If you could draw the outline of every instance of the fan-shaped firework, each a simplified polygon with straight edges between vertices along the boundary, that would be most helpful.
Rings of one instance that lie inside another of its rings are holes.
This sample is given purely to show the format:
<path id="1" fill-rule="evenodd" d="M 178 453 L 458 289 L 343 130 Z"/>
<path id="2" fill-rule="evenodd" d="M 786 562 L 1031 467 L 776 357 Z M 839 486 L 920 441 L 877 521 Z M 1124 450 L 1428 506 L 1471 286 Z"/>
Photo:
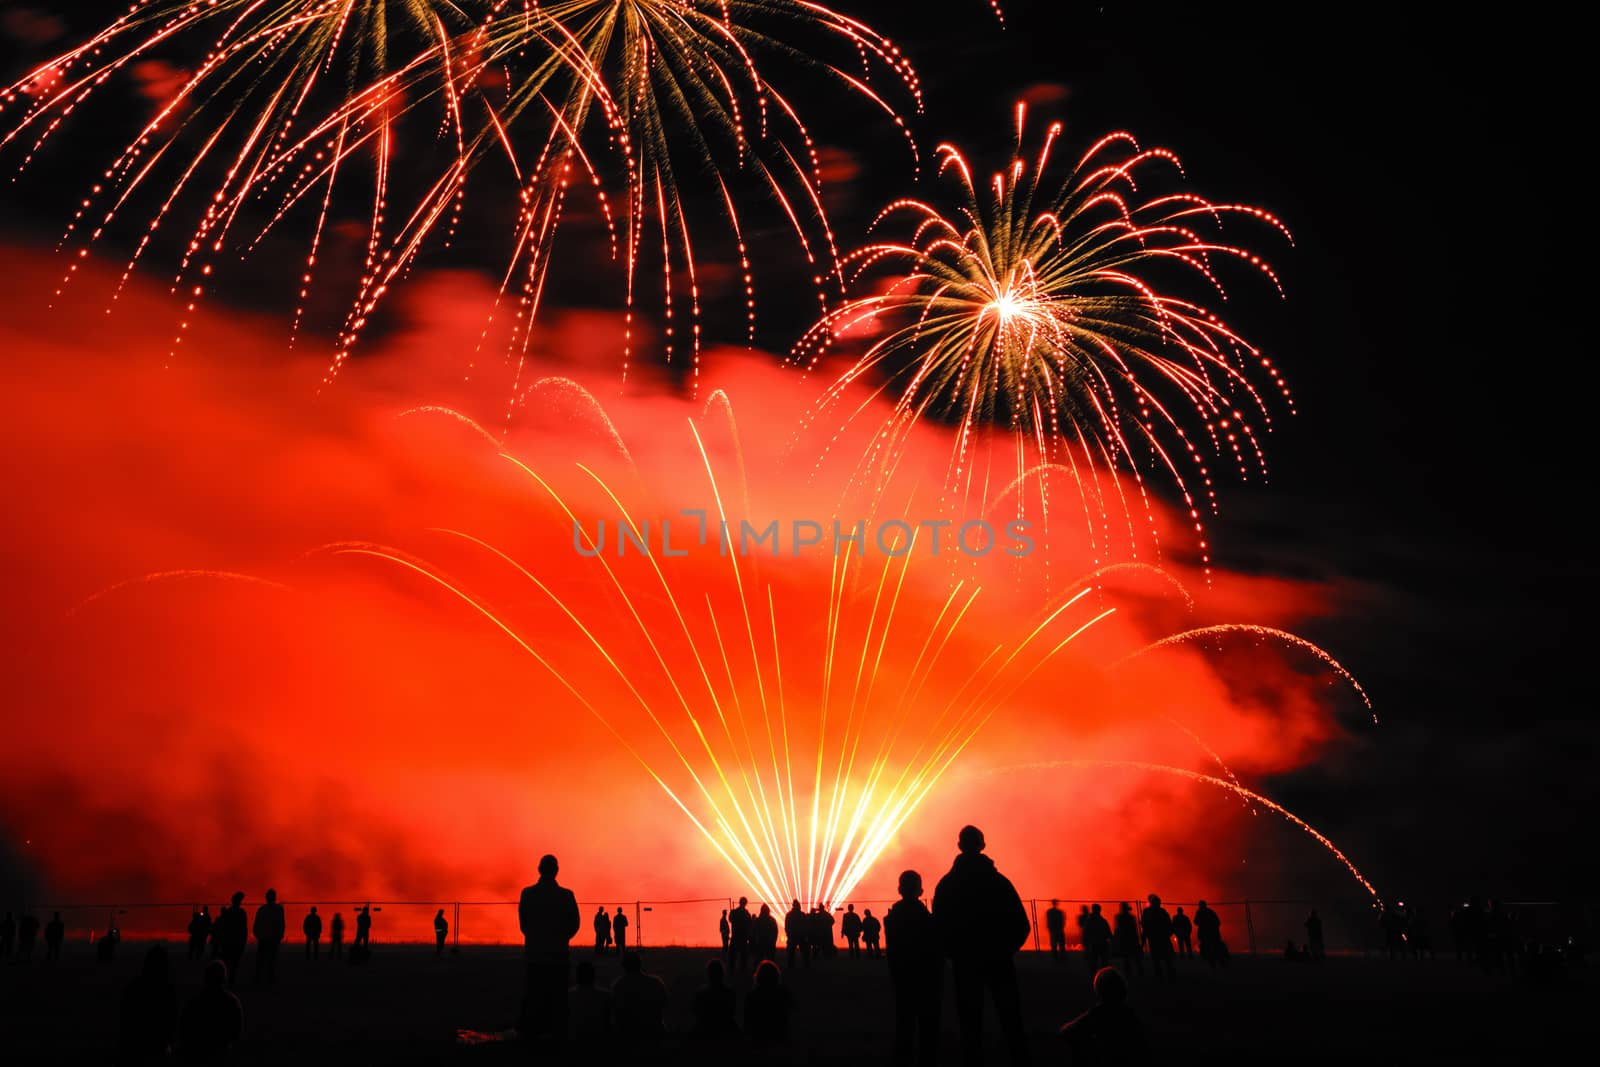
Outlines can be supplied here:
<path id="1" fill-rule="evenodd" d="M 895 201 L 877 220 L 906 217 L 910 236 L 867 245 L 847 258 L 856 280 L 888 277 L 878 292 L 848 301 L 822 317 L 795 349 L 796 357 L 813 367 L 829 348 L 851 333 L 881 331 L 862 356 L 826 391 L 820 410 L 836 407 L 858 381 L 897 399 L 861 466 L 870 480 L 890 471 L 914 424 L 930 417 L 958 424 L 945 487 L 964 506 L 983 505 L 1010 476 L 988 469 L 979 449 L 984 428 L 994 425 L 1009 431 L 1015 441 L 994 451 L 1021 482 L 1060 469 L 1075 481 L 1095 524 L 1110 525 L 1106 500 L 1119 499 L 1132 531 L 1132 502 L 1097 482 L 1106 471 L 1131 473 L 1143 495 L 1147 472 L 1162 471 L 1181 491 L 1199 532 L 1201 507 L 1215 507 L 1213 456 L 1228 457 L 1243 474 L 1266 469 L 1258 438 L 1272 420 L 1257 378 L 1289 396 L 1275 366 L 1207 307 L 1160 285 L 1165 271 L 1175 266 L 1224 296 L 1220 265 L 1235 260 L 1277 285 L 1275 274 L 1257 255 L 1220 237 L 1223 221 L 1235 216 L 1289 235 L 1279 219 L 1255 207 L 1209 201 L 1189 191 L 1145 193 L 1140 187 L 1163 169 L 1182 177 L 1178 159 L 1163 148 L 1142 148 L 1130 133 L 1114 133 L 1093 144 L 1062 179 L 1050 176 L 1061 125 L 1051 125 L 1036 156 L 1022 155 L 1025 109 L 1017 105 L 1016 150 L 1005 170 L 980 183 L 965 155 L 949 144 L 938 147 L 940 176 L 953 177 L 961 195 L 951 208 L 912 198 Z M 851 405 L 847 421 L 868 409 Z"/>
<path id="2" fill-rule="evenodd" d="M 469 173 L 491 157 L 507 160 L 521 194 L 504 212 L 517 220 L 503 290 L 521 302 L 511 350 L 522 358 L 574 171 L 592 184 L 611 235 L 612 252 L 625 258 L 629 307 L 642 251 L 658 232 L 670 360 L 676 307 L 687 297 L 691 347 L 698 354 L 700 297 L 690 208 L 679 175 L 709 180 L 698 192 L 700 216 L 720 216 L 744 277 L 744 302 L 753 322 L 756 289 L 738 201 L 751 190 L 771 197 L 792 226 L 819 285 L 837 272 L 832 235 L 822 206 L 820 157 L 797 106 L 766 78 L 767 60 L 819 70 L 903 125 L 895 105 L 866 80 L 874 70 L 888 71 L 911 100 L 919 94 L 915 74 L 896 46 L 859 21 L 805 0 L 568 0 L 535 5 L 494 0 L 145 0 L 89 41 L 35 70 L 4 93 L 22 112 L 2 143 L 25 146 L 24 163 L 105 85 L 138 62 L 171 54 L 196 64 L 139 134 L 96 179 L 66 237 L 83 249 L 122 216 L 149 211 L 128 269 L 145 254 L 163 223 L 185 208 L 194 212 L 174 287 L 192 308 L 224 255 L 248 253 L 296 208 L 314 215 L 295 322 L 300 323 L 330 215 L 352 209 L 341 177 L 354 170 L 372 180 L 363 215 L 370 218 L 358 293 L 338 335 L 332 371 L 338 371 L 378 302 L 430 241 L 447 245 L 461 220 Z M 400 127 L 438 141 L 438 161 L 391 166 Z M 685 272 L 688 292 L 673 292 L 674 271 Z M 837 47 L 838 64 L 819 57 Z"/>

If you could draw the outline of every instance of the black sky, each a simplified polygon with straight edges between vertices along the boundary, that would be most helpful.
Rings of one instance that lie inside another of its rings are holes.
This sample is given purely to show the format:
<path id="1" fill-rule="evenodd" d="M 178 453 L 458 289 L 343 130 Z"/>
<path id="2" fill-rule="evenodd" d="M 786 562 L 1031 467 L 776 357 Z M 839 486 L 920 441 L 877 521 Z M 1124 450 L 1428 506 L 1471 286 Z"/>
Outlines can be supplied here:
<path id="1" fill-rule="evenodd" d="M 1009 0 L 1002 30 L 980 0 L 840 2 L 904 43 L 928 86 L 923 137 L 1007 149 L 1011 101 L 1034 84 L 1060 84 L 1067 92 L 1050 110 L 1082 139 L 1123 126 L 1181 153 L 1191 180 L 1209 196 L 1265 205 L 1294 230 L 1296 246 L 1273 254 L 1289 299 L 1241 288 L 1230 316 L 1287 369 L 1300 409 L 1271 439 L 1272 485 L 1228 487 L 1214 538 L 1225 566 L 1327 580 L 1339 592 L 1336 613 L 1301 628 L 1352 666 L 1375 698 L 1385 725 L 1362 730 L 1321 767 L 1269 784 L 1271 792 L 1358 854 L 1376 881 L 1415 894 L 1482 892 L 1526 898 L 1578 897 L 1596 883 L 1587 829 L 1598 811 L 1592 769 L 1598 739 L 1588 678 L 1598 580 L 1592 552 L 1594 346 L 1584 328 L 1588 194 L 1581 163 L 1591 122 L 1578 114 L 1577 28 L 1533 5 L 1481 16 L 1396 14 L 1396 5 L 1234 5 Z M 863 211 L 904 190 L 904 165 L 864 176 Z M 14 234 L 34 232 L 11 198 L 3 222 Z M 94 4 L 57 5 L 81 31 Z"/>

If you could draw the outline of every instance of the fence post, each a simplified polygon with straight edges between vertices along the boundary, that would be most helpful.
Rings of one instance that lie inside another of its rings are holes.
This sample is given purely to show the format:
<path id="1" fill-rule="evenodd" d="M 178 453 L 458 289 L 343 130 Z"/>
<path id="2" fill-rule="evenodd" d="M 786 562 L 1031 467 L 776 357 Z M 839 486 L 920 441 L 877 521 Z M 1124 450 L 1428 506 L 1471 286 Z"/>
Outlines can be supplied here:
<path id="1" fill-rule="evenodd" d="M 1250 901 L 1247 898 L 1244 902 L 1248 950 L 1251 955 L 1256 954 L 1256 945 Z"/>
<path id="2" fill-rule="evenodd" d="M 1040 943 L 1039 928 L 1037 910 L 1037 899 L 1035 898 L 1030 901 L 1032 917 L 1033 935 L 1034 944 L 1036 953 L 1040 952 Z"/>
<path id="3" fill-rule="evenodd" d="M 642 935 L 642 915 L 641 902 L 636 900 L 635 903 L 635 920 L 634 924 L 636 949 L 642 949 L 644 946 Z"/>
<path id="4" fill-rule="evenodd" d="M 454 919 L 453 927 L 454 933 L 454 947 L 459 950 L 460 944 L 460 935 L 461 905 L 459 901 L 455 901 L 453 909 Z"/>

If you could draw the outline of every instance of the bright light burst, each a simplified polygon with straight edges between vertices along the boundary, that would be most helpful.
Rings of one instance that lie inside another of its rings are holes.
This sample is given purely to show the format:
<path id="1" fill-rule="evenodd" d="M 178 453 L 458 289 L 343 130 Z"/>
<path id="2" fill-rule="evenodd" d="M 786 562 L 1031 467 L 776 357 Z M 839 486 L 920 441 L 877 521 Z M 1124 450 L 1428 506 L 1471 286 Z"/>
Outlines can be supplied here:
<path id="1" fill-rule="evenodd" d="M 1087 588 L 1013 632 L 984 638 L 991 651 L 973 663 L 945 653 L 972 637 L 980 589 L 957 583 L 930 614 L 911 607 L 915 552 L 879 559 L 835 556 L 827 589 L 809 585 L 808 602 L 797 601 L 736 552 L 725 554 L 725 571 L 684 575 L 656 557 L 617 558 L 615 544 L 583 561 L 592 570 L 580 596 L 562 591 L 560 571 L 543 573 L 467 532 L 440 530 L 503 566 L 539 593 L 543 631 L 537 636 L 439 570 L 406 552 L 370 544 L 328 545 L 329 552 L 377 557 L 448 592 L 532 657 L 634 757 L 743 883 L 776 907 L 792 899 L 826 906 L 845 899 L 960 754 L 1025 683 L 1077 638 L 1116 610 L 1089 603 Z M 506 455 L 567 521 L 583 528 L 588 549 L 598 548 L 571 501 L 532 467 Z M 602 476 L 583 466 L 582 471 L 635 535 L 648 543 L 650 523 L 636 518 Z M 714 507 L 709 520 L 739 522 L 724 508 L 725 492 L 695 428 Z M 564 620 L 565 638 L 548 630 L 550 618 Z M 666 754 L 665 764 L 651 759 L 650 748 Z"/>
<path id="2" fill-rule="evenodd" d="M 1267 471 L 1259 439 L 1273 421 L 1257 378 L 1290 399 L 1278 369 L 1206 306 L 1159 285 L 1166 272 L 1186 273 L 1225 299 L 1222 264 L 1236 261 L 1278 286 L 1276 275 L 1258 255 L 1221 237 L 1223 222 L 1236 217 L 1290 236 L 1279 219 L 1253 206 L 1213 202 L 1187 190 L 1146 192 L 1182 172 L 1177 156 L 1162 148 L 1142 148 L 1130 133 L 1114 133 L 1094 143 L 1063 177 L 1052 177 L 1061 124 L 1051 125 L 1036 156 L 1023 155 L 1024 106 L 1016 109 L 1016 149 L 1006 169 L 981 183 L 965 155 L 948 143 L 937 148 L 938 170 L 960 190 L 952 207 L 913 198 L 895 201 L 876 220 L 907 219 L 909 236 L 866 245 L 846 258 L 855 282 L 881 278 L 878 291 L 849 300 L 824 315 L 795 348 L 795 358 L 813 368 L 830 349 L 855 334 L 875 337 L 868 349 L 825 392 L 818 414 L 844 406 L 847 425 L 873 406 L 842 402 L 857 382 L 896 401 L 857 471 L 866 484 L 878 484 L 895 466 L 916 422 L 929 418 L 957 425 L 945 490 L 961 507 L 983 507 L 1009 475 L 989 469 L 994 462 L 1013 468 L 1016 483 L 1036 477 L 1042 497 L 1050 471 L 1062 472 L 1077 486 L 1092 538 L 1111 540 L 1112 512 L 1122 512 L 1133 544 L 1135 509 L 1155 520 L 1146 492 L 1146 475 L 1159 472 L 1180 490 L 1209 563 L 1200 515 L 1216 506 L 1214 461 L 1220 456 L 1246 477 Z M 984 450 L 982 437 L 991 425 L 1009 433 L 1009 444 Z M 1132 475 L 1139 500 L 1122 490 L 1116 471 Z"/>
<path id="3" fill-rule="evenodd" d="M 96 176 L 62 242 L 74 249 L 69 279 L 87 252 L 122 216 L 143 217 L 129 273 L 165 225 L 182 216 L 187 230 L 173 287 L 191 313 L 223 260 L 251 253 L 296 210 L 311 217 L 309 245 L 297 282 L 296 329 L 313 294 L 329 222 L 353 211 L 352 172 L 363 182 L 365 253 L 355 298 L 337 335 L 330 376 L 341 368 L 381 299 L 430 244 L 449 245 L 463 223 L 469 175 L 491 159 L 502 162 L 518 193 L 489 204 L 510 225 L 511 252 L 501 292 L 518 302 L 511 352 L 521 369 L 572 181 L 590 186 L 610 236 L 613 256 L 624 259 L 630 327 L 637 268 L 660 261 L 668 360 L 683 331 L 697 363 L 701 334 L 696 232 L 718 226 L 742 270 L 744 304 L 753 328 L 757 296 L 741 201 L 761 195 L 789 222 L 821 293 L 830 278 L 843 284 L 823 204 L 821 157 L 798 107 L 765 73 L 772 60 L 790 76 L 809 70 L 868 102 L 904 130 L 898 104 L 921 99 L 915 72 L 896 46 L 862 22 L 804 0 L 288 0 L 144 0 L 84 44 L 36 69 L 4 91 L 4 105 L 20 111 L 0 145 L 19 146 L 24 167 L 83 105 L 139 62 L 172 56 L 194 65 L 137 136 Z M 873 85 L 878 72 L 899 89 L 894 101 Z M 674 326 L 687 304 L 688 331 Z M 395 164 L 404 137 L 405 166 Z"/>

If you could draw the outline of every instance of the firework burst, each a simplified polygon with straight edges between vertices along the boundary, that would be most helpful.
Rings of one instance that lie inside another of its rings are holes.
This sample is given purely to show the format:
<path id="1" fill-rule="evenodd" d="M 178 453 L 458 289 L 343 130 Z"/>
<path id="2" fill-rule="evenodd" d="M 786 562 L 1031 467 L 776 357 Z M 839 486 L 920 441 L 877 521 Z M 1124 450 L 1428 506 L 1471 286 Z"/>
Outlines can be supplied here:
<path id="1" fill-rule="evenodd" d="M 772 201 L 793 231 L 819 288 L 843 281 L 824 207 L 820 155 L 800 108 L 765 72 L 771 62 L 791 76 L 809 71 L 863 99 L 904 130 L 900 105 L 921 102 L 916 73 L 897 47 L 862 22 L 806 0 L 567 0 L 539 4 L 496 0 L 144 0 L 88 41 L 32 71 L 3 92 L 14 117 L 0 144 L 18 152 L 23 167 L 81 110 L 139 62 L 173 55 L 191 67 L 156 113 L 92 180 L 62 241 L 72 252 L 69 281 L 89 248 L 127 215 L 140 219 L 124 282 L 164 229 L 181 229 L 173 291 L 191 313 L 224 261 L 250 254 L 293 213 L 310 217 L 308 248 L 295 278 L 297 331 L 316 290 L 329 220 L 354 214 L 365 220 L 366 240 L 355 296 L 336 335 L 330 378 L 342 367 L 382 298 L 430 246 L 449 246 L 463 222 L 470 174 L 497 159 L 514 179 L 517 197 L 490 201 L 512 241 L 500 294 L 517 305 L 509 353 L 521 371 L 572 184 L 588 185 L 609 233 L 613 258 L 624 260 L 630 324 L 640 262 L 660 262 L 667 359 L 681 346 L 698 358 L 701 334 L 697 234 L 720 226 L 718 253 L 738 258 L 750 331 L 756 312 L 755 270 L 741 202 L 758 195 Z M 881 72 L 898 88 L 893 101 L 873 84 Z M 394 165 L 402 133 L 409 150 L 405 167 Z"/>
<path id="2" fill-rule="evenodd" d="M 869 485 L 891 472 L 915 424 L 929 418 L 957 426 L 944 488 L 958 508 L 986 507 L 998 483 L 1021 502 L 1023 483 L 1037 481 L 1043 498 L 1051 473 L 1070 479 L 1083 499 L 1091 537 L 1110 540 L 1114 513 L 1121 511 L 1133 542 L 1135 510 L 1154 516 L 1145 495 L 1148 475 L 1160 473 L 1180 491 L 1206 553 L 1201 509 L 1215 509 L 1215 464 L 1227 461 L 1245 477 L 1266 472 L 1260 439 L 1273 422 L 1264 391 L 1290 396 L 1276 367 L 1207 307 L 1158 285 L 1176 267 L 1224 298 L 1223 264 L 1241 263 L 1277 288 L 1277 276 L 1257 254 L 1222 237 L 1223 222 L 1236 217 L 1289 236 L 1279 219 L 1253 206 L 1213 202 L 1186 190 L 1146 193 L 1164 177 L 1183 176 L 1177 156 L 1162 148 L 1142 148 L 1131 134 L 1117 132 L 1098 141 L 1060 178 L 1052 176 L 1061 125 L 1051 125 L 1036 155 L 1023 155 L 1024 107 L 1016 109 L 1016 149 L 1007 167 L 985 184 L 958 148 L 940 145 L 937 168 L 960 192 L 952 208 L 913 198 L 895 201 L 876 220 L 906 219 L 909 237 L 869 244 L 846 258 L 855 283 L 880 278 L 879 291 L 851 299 L 825 314 L 796 347 L 794 357 L 811 368 L 843 338 L 862 333 L 877 335 L 863 355 L 825 391 L 818 414 L 840 408 L 851 386 L 865 382 L 875 395 L 891 393 L 895 403 L 857 471 Z M 1002 447 L 982 448 L 989 427 L 1010 432 Z M 1131 475 L 1136 491 L 1123 490 L 1118 471 Z M 989 468 L 993 462 L 1014 466 L 1012 476 Z M 847 423 L 870 407 L 849 405 Z"/>

